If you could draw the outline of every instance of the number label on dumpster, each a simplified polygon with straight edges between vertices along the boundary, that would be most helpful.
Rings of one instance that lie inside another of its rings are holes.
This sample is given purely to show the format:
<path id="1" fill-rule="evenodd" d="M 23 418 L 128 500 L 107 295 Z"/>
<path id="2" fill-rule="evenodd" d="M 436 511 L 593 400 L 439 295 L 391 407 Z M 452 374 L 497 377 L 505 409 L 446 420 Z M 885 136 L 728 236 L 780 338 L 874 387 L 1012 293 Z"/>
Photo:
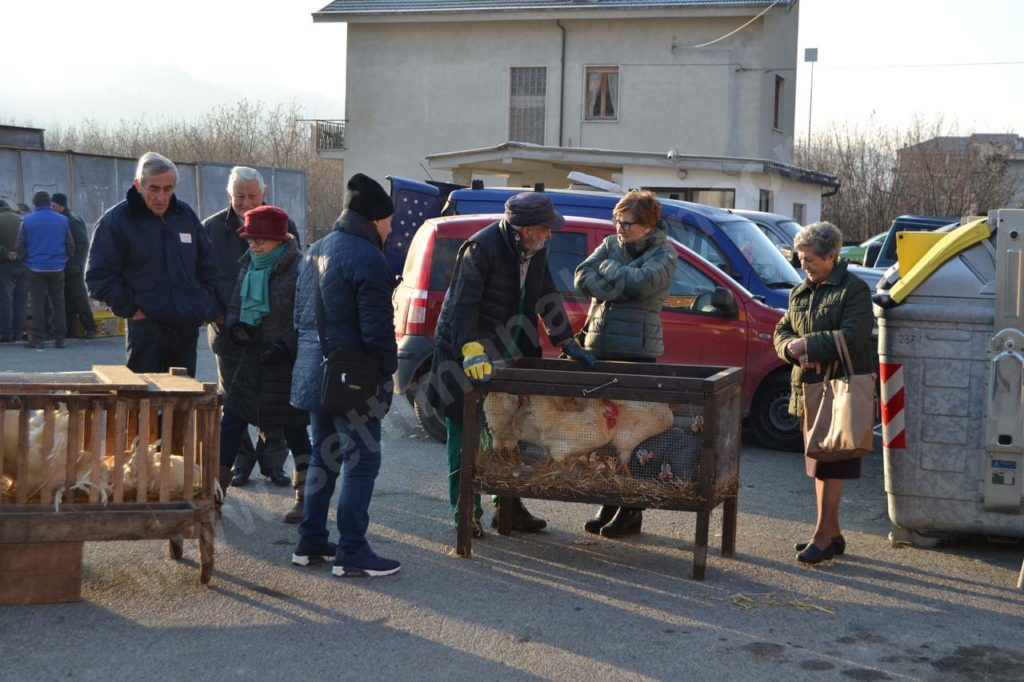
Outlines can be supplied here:
<path id="1" fill-rule="evenodd" d="M 896 335 L 896 341 L 898 344 L 902 344 L 906 345 L 913 344 L 915 340 L 915 335 L 911 334 Z"/>

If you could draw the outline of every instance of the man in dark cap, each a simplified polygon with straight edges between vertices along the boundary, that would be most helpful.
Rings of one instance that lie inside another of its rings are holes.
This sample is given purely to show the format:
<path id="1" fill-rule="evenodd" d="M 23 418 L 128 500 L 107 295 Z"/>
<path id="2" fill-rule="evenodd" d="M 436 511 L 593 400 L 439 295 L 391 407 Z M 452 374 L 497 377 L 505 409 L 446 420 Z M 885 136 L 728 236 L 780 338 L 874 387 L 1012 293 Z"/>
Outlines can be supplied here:
<path id="1" fill-rule="evenodd" d="M 67 196 L 62 193 L 54 193 L 51 199 L 51 206 L 53 210 L 67 218 L 75 249 L 74 256 L 68 260 L 64 273 L 65 277 L 64 287 L 67 327 L 68 336 L 76 336 L 76 322 L 81 322 L 87 339 L 95 338 L 97 329 L 85 286 L 84 272 L 89 246 L 89 237 L 87 228 L 84 222 L 69 210 Z"/>
<path id="2" fill-rule="evenodd" d="M 492 361 L 502 358 L 542 356 L 536 318 L 541 317 L 553 344 L 581 363 L 591 367 L 596 360 L 573 340 L 571 327 L 547 263 L 545 246 L 552 233 L 564 227 L 564 219 L 554 209 L 548 196 L 535 192 L 524 192 L 507 199 L 504 219 L 485 227 L 461 245 L 437 325 L 434 353 L 427 391 L 429 405 L 446 418 L 449 496 L 453 514 L 457 513 L 461 455 L 463 395 L 470 383 L 490 381 Z M 529 513 L 519 498 L 497 501 L 492 526 L 497 527 L 499 517 L 508 514 L 514 531 L 540 532 L 547 523 Z M 480 520 L 483 512 L 479 496 L 474 497 L 473 535 L 480 538 L 484 533 Z"/>
<path id="3" fill-rule="evenodd" d="M 368 508 L 381 462 L 381 422 L 391 405 L 392 392 L 391 376 L 398 366 L 391 297 L 395 282 L 383 253 L 394 211 L 391 198 L 375 180 L 358 173 L 348 180 L 344 210 L 329 234 L 312 246 L 299 276 L 295 321 L 299 346 L 292 379 L 291 405 L 310 412 L 313 440 L 313 457 L 307 471 L 303 520 L 299 527 L 300 540 L 293 552 L 292 563 L 303 566 L 332 559 L 334 576 L 385 576 L 399 571 L 401 563 L 375 554 L 365 538 L 369 522 Z M 362 416 L 335 417 L 322 411 L 323 359 L 338 350 L 362 359 L 362 365 L 379 376 L 376 393 Z M 338 544 L 330 543 L 326 524 L 331 497 L 342 468 L 343 473 L 337 510 Z"/>
<path id="4" fill-rule="evenodd" d="M 31 348 L 42 349 L 45 332 L 47 301 L 52 305 L 55 348 L 65 348 L 66 324 L 64 289 L 64 271 L 67 261 L 73 257 L 75 247 L 66 218 L 52 210 L 50 193 L 38 190 L 33 197 L 34 211 L 23 217 L 21 230 L 18 235 L 16 248 L 20 258 L 26 263 L 28 270 L 27 278 L 32 316 L 31 337 L 27 345 Z"/>
<path id="5" fill-rule="evenodd" d="M 24 319 L 27 292 L 25 275 L 26 268 L 23 262 L 19 260 L 16 248 L 17 237 L 21 227 L 21 217 L 8 200 L 0 199 L 0 343 L 8 343 L 20 340 Z"/>

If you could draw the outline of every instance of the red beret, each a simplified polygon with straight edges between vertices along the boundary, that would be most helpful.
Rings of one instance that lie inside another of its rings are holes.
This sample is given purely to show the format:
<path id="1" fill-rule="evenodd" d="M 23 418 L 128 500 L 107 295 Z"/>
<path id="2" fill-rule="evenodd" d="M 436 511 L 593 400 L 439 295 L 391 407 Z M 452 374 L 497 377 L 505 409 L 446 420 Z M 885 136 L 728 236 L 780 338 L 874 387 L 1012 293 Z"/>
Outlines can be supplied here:
<path id="1" fill-rule="evenodd" d="M 283 210 L 275 206 L 263 205 L 246 212 L 244 216 L 244 223 L 237 233 L 242 239 L 260 238 L 278 241 L 285 241 L 289 238 L 288 227 L 288 214 Z"/>

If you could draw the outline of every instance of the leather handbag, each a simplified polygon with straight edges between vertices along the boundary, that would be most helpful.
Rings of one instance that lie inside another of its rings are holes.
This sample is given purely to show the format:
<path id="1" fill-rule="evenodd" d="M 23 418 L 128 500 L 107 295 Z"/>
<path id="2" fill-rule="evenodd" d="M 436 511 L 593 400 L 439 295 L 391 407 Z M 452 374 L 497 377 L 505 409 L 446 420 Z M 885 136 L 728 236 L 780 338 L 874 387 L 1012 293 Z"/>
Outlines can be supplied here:
<path id="1" fill-rule="evenodd" d="M 323 357 L 323 373 L 320 400 L 320 411 L 325 414 L 341 417 L 359 416 L 376 413 L 379 405 L 377 395 L 382 383 L 377 358 L 359 351 L 343 349 L 328 352 L 326 324 L 326 313 L 320 286 L 319 253 L 314 253 L 310 265 L 318 270 L 313 275 L 313 283 L 319 339 Z"/>
<path id="2" fill-rule="evenodd" d="M 803 388 L 803 403 L 805 430 L 805 455 L 813 459 L 826 462 L 857 458 L 873 451 L 873 429 L 876 411 L 876 374 L 854 374 L 849 352 L 842 332 L 837 330 L 832 332 L 840 360 L 828 367 L 823 382 L 805 384 Z M 841 365 L 845 376 L 835 377 L 837 365 Z"/>

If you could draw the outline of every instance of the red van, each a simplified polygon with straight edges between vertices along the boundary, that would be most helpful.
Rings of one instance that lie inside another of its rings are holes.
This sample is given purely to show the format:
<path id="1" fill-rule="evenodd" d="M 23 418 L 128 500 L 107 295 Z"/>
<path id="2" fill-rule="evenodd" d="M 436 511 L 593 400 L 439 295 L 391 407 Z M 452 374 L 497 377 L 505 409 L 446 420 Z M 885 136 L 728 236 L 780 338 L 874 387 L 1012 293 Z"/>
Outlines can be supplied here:
<path id="1" fill-rule="evenodd" d="M 773 330 L 783 311 L 761 304 L 740 284 L 684 246 L 672 241 L 680 256 L 662 316 L 666 353 L 658 360 L 666 363 L 732 366 L 744 368 L 743 407 L 747 422 L 762 445 L 773 449 L 800 450 L 803 444 L 797 420 L 788 414 L 789 366 L 779 360 L 772 344 Z M 396 392 L 406 394 L 425 430 L 437 440 L 445 440 L 444 424 L 425 409 L 416 383 L 430 368 L 436 324 L 458 250 L 465 239 L 503 216 L 497 215 L 463 215 L 429 219 L 418 229 L 410 244 L 401 282 L 394 292 L 395 320 L 399 367 L 394 377 Z M 615 228 L 608 220 L 565 216 L 566 228 L 553 234 L 547 246 L 547 258 L 556 285 L 561 292 L 574 330 L 581 329 L 590 301 L 572 288 L 574 270 Z M 557 355 L 541 328 L 545 354 L 553 357 Z"/>

